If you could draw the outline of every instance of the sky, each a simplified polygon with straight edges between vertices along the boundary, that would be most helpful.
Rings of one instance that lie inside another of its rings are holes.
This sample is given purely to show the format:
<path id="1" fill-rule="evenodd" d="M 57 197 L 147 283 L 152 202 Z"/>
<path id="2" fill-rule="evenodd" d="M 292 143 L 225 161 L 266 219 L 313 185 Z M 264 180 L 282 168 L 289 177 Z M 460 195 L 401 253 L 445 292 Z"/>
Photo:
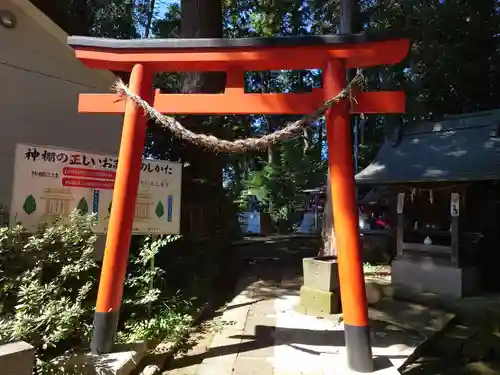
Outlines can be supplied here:
<path id="1" fill-rule="evenodd" d="M 177 3 L 177 4 L 181 1 L 179 0 L 156 0 L 155 7 L 155 15 L 158 17 L 163 17 L 164 13 L 166 9 L 169 4 L 173 4 Z"/>

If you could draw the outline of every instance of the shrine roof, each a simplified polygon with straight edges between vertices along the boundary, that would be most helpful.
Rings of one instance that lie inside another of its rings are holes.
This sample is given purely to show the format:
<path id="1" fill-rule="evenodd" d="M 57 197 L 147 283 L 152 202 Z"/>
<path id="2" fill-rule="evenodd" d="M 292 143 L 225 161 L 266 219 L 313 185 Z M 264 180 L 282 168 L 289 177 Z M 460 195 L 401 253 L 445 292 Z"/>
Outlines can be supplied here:
<path id="1" fill-rule="evenodd" d="M 500 179 L 500 109 L 445 118 L 441 121 L 412 124 L 406 128 L 398 144 L 387 142 L 383 145 L 372 163 L 356 175 L 356 184 L 389 184 L 406 183 L 493 180 Z"/>
<path id="2" fill-rule="evenodd" d="M 68 44 L 73 47 L 86 47 L 108 49 L 145 49 L 149 50 L 160 49 L 208 49 L 212 48 L 223 49 L 257 47 L 257 48 L 268 47 L 290 47 L 353 44 L 358 44 L 391 40 L 404 38 L 400 32 L 388 31 L 380 31 L 355 34 L 334 35 L 302 36 L 263 37 L 251 38 L 209 38 L 187 39 L 176 38 L 160 39 L 119 39 L 101 38 L 81 36 L 68 36 Z"/>

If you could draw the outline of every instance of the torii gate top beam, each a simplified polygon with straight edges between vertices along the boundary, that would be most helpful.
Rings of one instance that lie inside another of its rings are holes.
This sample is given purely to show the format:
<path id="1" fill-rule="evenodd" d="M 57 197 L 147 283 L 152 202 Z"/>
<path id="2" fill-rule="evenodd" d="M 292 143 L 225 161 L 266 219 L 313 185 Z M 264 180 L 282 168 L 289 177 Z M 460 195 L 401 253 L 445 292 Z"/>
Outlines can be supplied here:
<path id="1" fill-rule="evenodd" d="M 130 71 L 134 64 L 146 64 L 156 71 L 173 71 L 177 72 L 196 71 L 225 71 L 237 68 L 246 71 L 315 69 L 324 67 L 326 62 L 333 59 L 343 59 L 347 68 L 356 68 L 399 63 L 409 52 L 410 41 L 393 32 L 373 33 L 319 36 L 231 39 L 168 39 L 122 40 L 72 36 L 68 38 L 68 44 L 76 50 L 76 57 L 92 68 L 125 71 Z"/>
<path id="2" fill-rule="evenodd" d="M 410 40 L 390 32 L 383 33 L 318 36 L 238 39 L 167 39 L 121 40 L 74 36 L 68 38 L 68 43 L 75 49 L 76 57 L 91 68 L 121 71 L 130 71 L 135 64 L 141 64 L 155 72 L 221 71 L 227 73 L 225 92 L 220 94 L 167 94 L 155 93 L 153 103 L 160 112 L 172 114 L 203 114 L 207 115 L 234 114 L 303 114 L 312 112 L 322 104 L 326 98 L 322 89 L 315 89 L 310 93 L 244 93 L 244 71 L 323 69 L 330 60 L 341 60 L 346 68 L 355 68 L 398 63 L 407 55 L 410 45 Z M 355 102 L 351 108 L 351 113 L 401 113 L 405 111 L 405 94 L 399 91 L 357 93 Z M 80 94 L 79 111 L 83 113 L 124 113 L 125 102 L 114 94 Z"/>

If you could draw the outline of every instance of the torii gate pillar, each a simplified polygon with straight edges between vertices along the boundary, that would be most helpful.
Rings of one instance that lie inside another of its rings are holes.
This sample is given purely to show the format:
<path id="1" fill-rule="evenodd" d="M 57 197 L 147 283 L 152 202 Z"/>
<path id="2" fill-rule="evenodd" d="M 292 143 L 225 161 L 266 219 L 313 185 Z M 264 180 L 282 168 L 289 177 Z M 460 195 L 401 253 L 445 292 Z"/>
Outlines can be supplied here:
<path id="1" fill-rule="evenodd" d="M 333 213 L 335 220 L 335 236 L 342 307 L 344 322 L 344 331 L 349 367 L 359 372 L 368 373 L 373 371 L 373 364 L 368 321 L 368 315 L 359 231 L 359 221 L 357 212 L 355 190 L 352 133 L 349 110 L 349 101 L 342 101 L 336 106 L 330 108 L 326 114 L 327 141 L 328 147 L 328 162 Z M 342 62 L 337 60 L 328 62 L 323 74 L 323 86 L 326 97 L 332 97 L 346 86 L 346 70 Z"/>
<path id="2" fill-rule="evenodd" d="M 130 86 L 131 90 L 153 104 L 159 112 L 172 114 L 197 114 L 212 115 L 235 114 L 311 114 L 328 99 L 338 94 L 346 85 L 345 73 L 347 68 L 358 68 L 399 63 L 407 54 L 411 42 L 396 34 L 384 33 L 380 35 L 359 34 L 326 36 L 237 39 L 185 39 L 120 40 L 80 37 L 69 37 L 69 43 L 76 50 L 76 57 L 92 68 L 132 72 Z M 398 91 L 358 92 L 352 108 L 345 101 L 331 107 L 326 114 L 330 179 L 335 223 L 340 284 L 349 367 L 360 372 L 371 372 L 373 368 L 364 280 L 361 258 L 358 221 L 355 200 L 354 170 L 349 115 L 353 113 L 403 113 L 405 109 L 405 94 Z M 110 223 L 101 275 L 91 348 L 97 354 L 111 352 L 120 309 L 139 179 L 139 172 L 146 131 L 146 119 L 133 102 L 121 100 L 116 94 L 80 94 L 78 111 L 90 113 L 125 113 Z M 249 94 L 244 92 L 244 71 L 323 69 L 323 89 L 315 89 L 310 93 L 287 93 Z M 154 72 L 178 72 L 197 71 L 223 71 L 227 72 L 226 92 L 219 94 L 152 94 L 152 79 Z"/>
<path id="3" fill-rule="evenodd" d="M 124 116 L 122 134 L 118 159 L 118 164 L 113 193 L 112 204 L 99 287 L 98 295 L 94 317 L 94 332 L 91 343 L 91 351 L 95 353 L 110 352 L 119 320 L 119 315 L 122 299 L 124 277 L 126 273 L 135 209 L 136 200 L 140 179 L 141 165 L 147 130 L 147 119 L 142 110 L 132 102 L 127 102 Z M 141 64 L 136 64 L 131 71 L 129 87 L 132 92 L 150 102 L 153 97 L 153 84 L 154 72 Z"/>

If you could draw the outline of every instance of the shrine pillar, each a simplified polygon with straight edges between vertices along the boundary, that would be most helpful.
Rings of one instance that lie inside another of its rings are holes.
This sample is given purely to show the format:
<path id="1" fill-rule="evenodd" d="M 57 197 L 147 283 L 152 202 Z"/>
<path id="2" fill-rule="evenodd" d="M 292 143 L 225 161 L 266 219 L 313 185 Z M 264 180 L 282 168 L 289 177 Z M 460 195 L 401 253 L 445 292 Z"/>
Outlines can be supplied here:
<path id="1" fill-rule="evenodd" d="M 140 172 L 147 128 L 147 118 L 144 114 L 142 109 L 135 105 L 133 101 L 127 100 L 125 110 L 116 177 L 114 187 L 112 205 L 100 280 L 94 322 L 94 327 L 91 345 L 91 352 L 95 354 L 109 353 L 111 351 L 118 324 L 125 276 L 128 260 L 138 188 L 140 177 Z M 153 99 L 153 82 L 154 72 L 149 70 L 143 64 L 135 64 L 131 73 L 129 87 L 131 91 L 151 103 Z"/>
<path id="2" fill-rule="evenodd" d="M 326 121 L 328 152 L 328 161 L 330 177 L 329 181 L 335 224 L 335 233 L 341 301 L 344 321 L 344 330 L 347 354 L 347 360 L 349 368 L 358 372 L 367 373 L 373 372 L 373 362 L 368 321 L 368 310 L 362 261 L 358 219 L 355 192 L 353 150 L 352 143 L 349 100 L 343 100 L 328 109 L 325 116 Z M 342 60 L 333 60 L 328 62 L 323 71 L 323 91 L 326 99 L 333 97 L 343 90 L 346 86 L 346 70 Z"/>

